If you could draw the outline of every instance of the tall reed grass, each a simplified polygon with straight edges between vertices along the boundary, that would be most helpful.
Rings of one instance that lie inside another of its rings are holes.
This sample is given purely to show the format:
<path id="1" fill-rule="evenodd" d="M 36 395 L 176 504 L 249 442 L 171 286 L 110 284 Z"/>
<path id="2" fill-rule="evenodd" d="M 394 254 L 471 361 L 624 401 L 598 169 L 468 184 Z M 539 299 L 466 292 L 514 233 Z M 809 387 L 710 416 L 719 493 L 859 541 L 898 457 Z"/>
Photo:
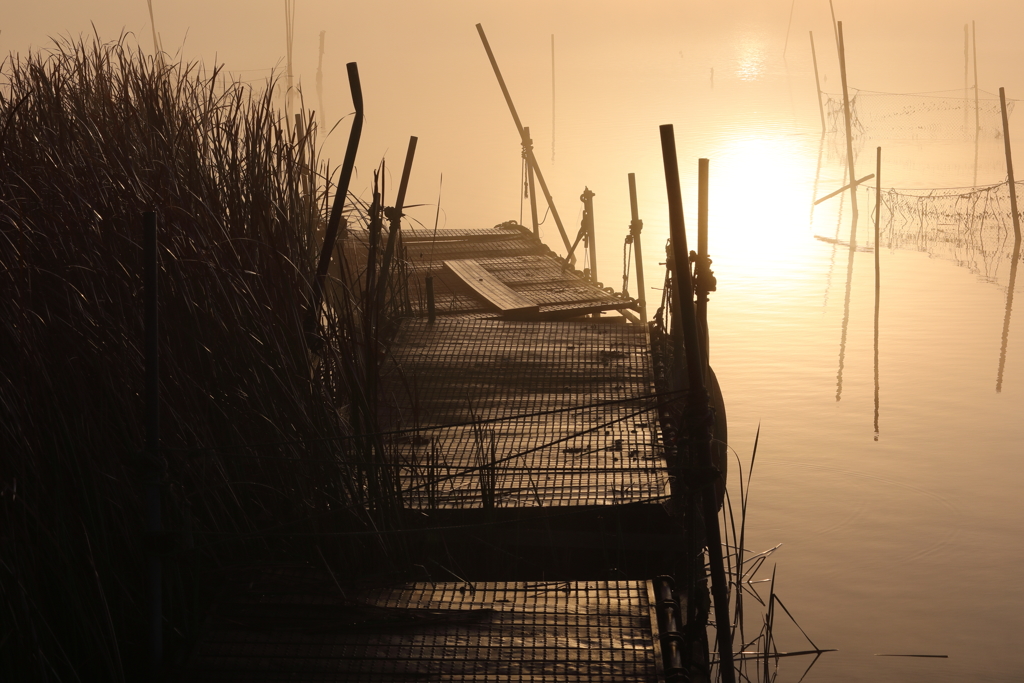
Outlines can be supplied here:
<path id="1" fill-rule="evenodd" d="M 303 324 L 328 202 L 330 169 L 318 156 L 314 115 L 304 112 L 301 126 L 289 126 L 272 105 L 273 86 L 258 90 L 226 80 L 219 68 L 147 56 L 125 36 L 115 42 L 60 40 L 47 50 L 6 58 L 0 69 L 0 430 L 0 680 L 126 680 L 142 671 L 143 543 L 158 543 L 164 553 L 164 630 L 171 662 L 193 636 L 218 570 L 283 554 L 321 557 L 324 550 L 354 570 L 394 554 L 385 537 L 326 547 L 321 533 L 381 526 L 367 492 L 378 470 L 358 471 L 368 445 L 352 441 L 346 406 L 358 404 L 363 428 L 374 424 L 364 383 L 373 376 L 382 342 L 375 321 L 388 318 L 395 297 L 365 297 L 369 310 L 350 297 L 367 268 L 340 274 L 321 318 L 325 347 L 311 355 Z M 156 209 L 160 225 L 162 436 L 164 538 L 143 540 L 141 499 L 143 381 L 140 212 Z M 368 221 L 349 205 L 348 222 Z"/>

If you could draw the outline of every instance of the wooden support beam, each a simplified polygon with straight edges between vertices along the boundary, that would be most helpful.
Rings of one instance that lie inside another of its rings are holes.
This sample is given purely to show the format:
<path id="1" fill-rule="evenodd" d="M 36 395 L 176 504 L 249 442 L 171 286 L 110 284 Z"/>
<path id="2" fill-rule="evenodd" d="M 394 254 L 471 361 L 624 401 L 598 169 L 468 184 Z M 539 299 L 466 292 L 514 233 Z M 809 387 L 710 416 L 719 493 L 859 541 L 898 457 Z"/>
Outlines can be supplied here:
<path id="1" fill-rule="evenodd" d="M 517 293 L 499 280 L 476 261 L 472 259 L 465 260 L 449 260 L 444 262 L 445 268 L 472 289 L 480 296 L 497 308 L 504 314 L 519 316 L 539 313 L 540 307 Z"/>

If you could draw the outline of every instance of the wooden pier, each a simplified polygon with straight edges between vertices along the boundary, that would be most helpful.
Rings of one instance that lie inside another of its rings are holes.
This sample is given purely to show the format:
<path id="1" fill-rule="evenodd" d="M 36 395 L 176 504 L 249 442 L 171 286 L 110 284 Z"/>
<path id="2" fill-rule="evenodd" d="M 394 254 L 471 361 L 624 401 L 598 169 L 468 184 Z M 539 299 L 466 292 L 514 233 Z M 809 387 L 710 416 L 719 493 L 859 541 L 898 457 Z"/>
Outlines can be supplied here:
<path id="1" fill-rule="evenodd" d="M 660 627 L 656 604 L 669 605 L 680 598 L 664 580 L 656 586 L 651 577 L 675 573 L 682 559 L 681 526 L 667 508 L 671 481 L 661 437 L 658 390 L 648 328 L 636 323 L 637 301 L 612 293 L 566 264 L 521 225 L 505 224 L 479 231 L 403 229 L 404 265 L 412 316 L 399 323 L 380 374 L 381 404 L 388 406 L 383 421 L 396 436 L 388 444 L 399 478 L 405 527 L 422 533 L 408 533 L 408 553 L 429 581 L 366 588 L 338 584 L 321 569 L 263 569 L 246 579 L 247 588 L 224 594 L 188 667 L 189 680 L 385 681 L 419 679 L 458 681 L 508 680 L 657 681 L 679 670 L 680 653 L 663 651 L 667 629 L 678 642 L 679 623 L 670 620 Z M 354 231 L 344 249 L 358 251 L 366 236 Z M 433 287 L 434 311 L 428 311 L 427 287 Z"/>

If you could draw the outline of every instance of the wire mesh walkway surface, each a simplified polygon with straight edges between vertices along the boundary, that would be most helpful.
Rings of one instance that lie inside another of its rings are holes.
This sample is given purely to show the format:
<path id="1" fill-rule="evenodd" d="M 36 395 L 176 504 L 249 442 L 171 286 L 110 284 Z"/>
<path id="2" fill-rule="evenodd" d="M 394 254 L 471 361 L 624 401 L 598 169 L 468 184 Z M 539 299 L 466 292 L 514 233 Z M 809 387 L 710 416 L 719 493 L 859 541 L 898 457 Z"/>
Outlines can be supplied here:
<path id="1" fill-rule="evenodd" d="M 610 505 L 660 499 L 667 494 L 668 477 L 660 443 L 647 331 L 641 326 L 600 322 L 519 322 L 461 319 L 434 322 L 406 321 L 392 346 L 393 362 L 387 372 L 386 388 L 400 407 L 396 420 L 401 426 L 424 428 L 395 446 L 404 464 L 405 504 L 411 508 L 497 508 Z M 431 428 L 443 424 L 464 426 Z"/>
<path id="2" fill-rule="evenodd" d="M 512 681 L 631 682 L 663 680 L 660 647 L 655 646 L 658 630 L 651 583 L 646 581 L 611 581 L 516 583 L 416 583 L 341 592 L 330 585 L 316 586 L 296 575 L 265 576 L 252 590 L 222 600 L 208 622 L 205 636 L 189 664 L 188 681 L 320 681 L 381 682 L 421 680 L 442 681 Z"/>
<path id="3" fill-rule="evenodd" d="M 636 301 L 608 291 L 567 265 L 525 227 L 510 222 L 486 229 L 443 229 L 435 232 L 418 226 L 402 227 L 402 233 L 412 305 L 420 315 L 426 316 L 426 277 L 433 277 L 437 315 L 443 317 L 464 317 L 489 318 L 500 317 L 500 312 L 446 267 L 446 261 L 471 261 L 478 264 L 506 287 L 539 308 L 532 320 L 561 320 L 599 311 L 637 309 Z"/>

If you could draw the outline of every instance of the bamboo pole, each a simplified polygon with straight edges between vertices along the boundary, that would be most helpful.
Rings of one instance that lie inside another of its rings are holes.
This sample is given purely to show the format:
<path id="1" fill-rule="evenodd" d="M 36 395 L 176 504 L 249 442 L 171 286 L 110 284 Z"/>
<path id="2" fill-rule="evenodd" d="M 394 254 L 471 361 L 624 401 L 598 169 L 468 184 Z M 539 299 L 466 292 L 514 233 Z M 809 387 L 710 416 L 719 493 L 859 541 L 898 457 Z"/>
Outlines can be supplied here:
<path id="1" fill-rule="evenodd" d="M 1009 189 L 1012 220 L 1014 229 L 1015 239 L 1021 240 L 1020 220 L 1018 210 L 1015 182 L 1012 160 L 1010 135 L 1008 121 L 1008 114 L 1005 95 L 1005 89 L 1000 87 L 999 92 L 1001 111 L 1006 162 Z"/>
<path id="2" fill-rule="evenodd" d="M 551 72 L 552 94 L 552 129 L 551 136 L 551 161 L 554 162 L 555 158 L 555 125 L 556 121 L 555 110 L 555 47 L 554 33 L 551 36 Z"/>
<path id="3" fill-rule="evenodd" d="M 856 177 L 854 170 L 854 159 L 852 135 L 852 125 L 845 56 L 844 36 L 842 23 L 840 20 L 837 24 L 839 47 L 839 56 L 843 96 L 845 125 L 847 146 L 847 166 L 849 170 L 848 176 L 851 180 L 850 188 L 851 194 L 853 216 L 856 217 L 858 212 L 856 193 L 857 183 L 851 181 Z"/>
<path id="4" fill-rule="evenodd" d="M 524 128 L 516 110 L 481 24 L 477 23 L 476 27 L 502 92 L 519 133 L 521 141 L 525 142 Z M 567 250 L 571 252 L 571 245 L 544 178 L 531 147 L 528 153 L 528 162 L 533 168 L 561 237 Z M 575 259 L 570 255 L 570 263 L 574 263 Z"/>
<path id="5" fill-rule="evenodd" d="M 535 180 L 533 167 L 527 163 L 527 173 L 532 225 L 534 236 L 539 239 L 539 225 L 537 204 L 536 199 Z M 524 146 L 528 144 L 532 151 L 532 140 L 529 127 L 524 127 L 524 135 L 525 137 Z"/>
<path id="6" fill-rule="evenodd" d="M 636 277 L 641 323 L 646 325 L 648 321 L 646 303 L 646 292 L 641 241 L 641 233 L 643 225 L 638 215 L 638 204 L 636 191 L 635 174 L 629 173 L 628 178 L 631 214 L 630 233 L 633 241 L 636 269 Z"/>
<path id="7" fill-rule="evenodd" d="M 819 112 L 821 120 L 822 130 L 823 134 L 826 130 L 826 121 L 824 113 L 821 88 L 820 83 L 818 67 L 816 57 L 816 52 L 814 44 L 813 31 L 809 32 L 812 54 L 812 58 L 816 84 L 817 99 L 819 107 Z"/>
<path id="8" fill-rule="evenodd" d="M 162 583 L 162 562 L 159 545 L 159 540 L 162 534 L 161 503 L 161 485 L 159 413 L 159 329 L 158 296 L 159 283 L 158 242 L 156 215 L 154 211 L 143 212 L 144 311 L 144 345 L 145 367 L 144 392 L 145 427 L 144 508 L 146 575 L 146 587 L 148 665 L 150 680 L 158 680 L 161 676 L 163 654 Z"/>
<path id="9" fill-rule="evenodd" d="M 970 43 L 969 36 L 969 28 L 967 24 L 964 24 L 964 60 L 965 64 L 964 69 L 964 128 L 966 133 L 968 118 L 968 108 L 969 72 L 970 61 L 969 50 Z"/>
<path id="10" fill-rule="evenodd" d="M 837 22 L 835 17 L 834 6 L 832 0 L 829 0 L 830 11 L 834 33 L 834 39 L 836 43 L 838 50 L 840 42 L 839 35 L 839 30 L 837 27 Z"/>
<path id="11" fill-rule="evenodd" d="M 971 26 L 971 36 L 972 44 L 973 64 L 975 107 L 975 152 L 974 175 L 973 185 L 977 186 L 979 148 L 980 144 L 980 121 L 979 88 L 977 61 L 976 38 L 975 23 L 972 19 Z"/>
<path id="12" fill-rule="evenodd" d="M 692 416 L 691 423 L 682 425 L 691 433 L 691 445 L 698 469 L 706 474 L 706 483 L 697 493 L 700 499 L 706 537 L 714 605 L 721 678 L 724 683 L 735 683 L 728 602 L 717 508 L 714 486 L 719 475 L 712 464 L 708 398 L 701 366 L 702 357 L 693 302 L 693 284 L 690 273 L 673 126 L 669 124 L 660 127 L 669 208 L 670 230 L 674 268 L 673 278 L 678 314 L 682 329 L 674 333 L 684 338 L 688 385 L 688 394 L 685 413 Z M 678 355 L 673 363 L 678 367 L 684 360 Z M 677 478 L 676 486 L 683 485 Z"/>

